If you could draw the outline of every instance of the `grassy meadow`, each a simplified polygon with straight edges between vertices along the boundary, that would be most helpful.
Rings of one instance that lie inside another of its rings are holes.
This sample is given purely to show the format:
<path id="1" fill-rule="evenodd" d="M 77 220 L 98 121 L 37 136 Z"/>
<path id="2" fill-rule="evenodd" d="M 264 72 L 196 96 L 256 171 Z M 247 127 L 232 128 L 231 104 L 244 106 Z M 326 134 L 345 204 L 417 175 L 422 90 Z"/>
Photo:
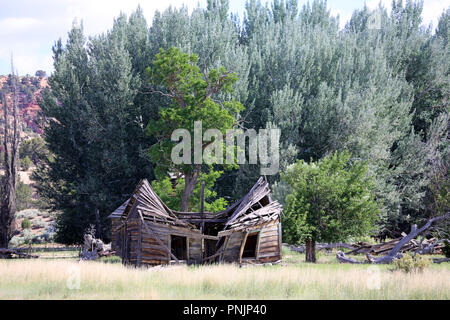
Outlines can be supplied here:
<path id="1" fill-rule="evenodd" d="M 107 259 L 99 261 L 83 262 L 67 259 L 0 260 L 0 299 L 450 299 L 450 264 L 432 265 L 421 273 L 406 274 L 399 271 L 390 271 L 388 266 L 348 265 L 336 263 L 334 253 L 320 255 L 317 265 L 303 263 L 304 255 L 284 249 L 283 265 L 240 267 L 236 265 L 180 266 L 145 268 L 123 267 L 117 259 Z"/>

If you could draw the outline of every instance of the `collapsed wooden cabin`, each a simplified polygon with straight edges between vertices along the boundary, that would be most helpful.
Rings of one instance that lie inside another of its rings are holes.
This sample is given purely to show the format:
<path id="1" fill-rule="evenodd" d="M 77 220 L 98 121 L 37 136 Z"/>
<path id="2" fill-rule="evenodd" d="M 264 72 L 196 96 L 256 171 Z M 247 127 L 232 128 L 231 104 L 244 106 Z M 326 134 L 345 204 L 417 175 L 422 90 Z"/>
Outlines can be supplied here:
<path id="1" fill-rule="evenodd" d="M 154 265 L 176 263 L 198 264 L 213 262 L 263 263 L 280 261 L 282 256 L 281 219 L 282 206 L 276 201 L 272 201 L 268 184 L 264 179 L 260 178 L 247 195 L 223 211 L 217 213 L 205 212 L 180 212 L 172 210 L 165 205 L 151 187 L 147 180 L 141 180 L 132 196 L 109 216 L 112 222 L 112 248 L 121 257 L 124 264 L 143 265 Z"/>

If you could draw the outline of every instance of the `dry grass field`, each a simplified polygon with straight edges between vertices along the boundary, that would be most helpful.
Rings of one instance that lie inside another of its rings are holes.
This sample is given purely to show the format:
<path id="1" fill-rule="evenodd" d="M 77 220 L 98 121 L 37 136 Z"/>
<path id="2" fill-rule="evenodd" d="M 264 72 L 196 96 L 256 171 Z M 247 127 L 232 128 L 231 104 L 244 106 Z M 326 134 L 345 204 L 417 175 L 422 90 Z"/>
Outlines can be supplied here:
<path id="1" fill-rule="evenodd" d="M 336 263 L 332 255 L 320 255 L 318 264 L 313 265 L 302 262 L 303 255 L 285 250 L 285 265 L 239 267 L 235 265 L 189 266 L 175 266 L 160 268 L 142 268 L 124 267 L 120 263 L 86 262 L 79 262 L 72 260 L 0 260 L 0 299 L 446 299 L 450 299 L 450 268 L 448 264 L 432 265 L 422 273 L 405 274 L 399 271 L 390 271 L 388 266 L 344 265 Z"/>

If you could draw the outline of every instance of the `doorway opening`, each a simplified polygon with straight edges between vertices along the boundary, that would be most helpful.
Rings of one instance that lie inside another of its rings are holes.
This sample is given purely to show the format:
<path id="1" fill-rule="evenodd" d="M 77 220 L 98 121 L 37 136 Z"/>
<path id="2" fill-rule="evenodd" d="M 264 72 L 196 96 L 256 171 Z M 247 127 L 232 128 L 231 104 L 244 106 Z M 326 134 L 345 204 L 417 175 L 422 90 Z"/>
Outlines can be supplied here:
<path id="1" fill-rule="evenodd" d="M 242 257 L 243 258 L 256 258 L 256 252 L 259 235 L 259 231 L 248 235 L 245 243 L 243 252 Z"/>
<path id="2" fill-rule="evenodd" d="M 182 260 L 187 260 L 187 238 L 182 236 L 171 235 L 171 251 L 172 253 L 177 259 Z"/>

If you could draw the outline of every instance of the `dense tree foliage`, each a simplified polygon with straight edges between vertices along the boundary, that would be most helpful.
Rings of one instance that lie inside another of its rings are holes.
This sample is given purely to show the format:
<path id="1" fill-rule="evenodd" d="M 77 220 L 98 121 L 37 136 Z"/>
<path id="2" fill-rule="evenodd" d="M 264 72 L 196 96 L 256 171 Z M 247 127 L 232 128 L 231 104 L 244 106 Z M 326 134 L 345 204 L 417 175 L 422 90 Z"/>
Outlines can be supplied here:
<path id="1" fill-rule="evenodd" d="M 157 140 L 156 134 L 146 135 L 145 127 L 151 120 L 159 121 L 161 107 L 170 107 L 173 102 L 169 97 L 150 93 L 157 88 L 145 71 L 161 48 L 165 50 L 174 47 L 189 55 L 195 54 L 201 70 L 218 70 L 222 66 L 237 76 L 232 92 L 219 93 L 217 99 L 224 101 L 240 101 L 245 107 L 241 119 L 246 128 L 276 127 L 281 129 L 281 166 L 283 170 L 298 160 L 317 161 L 337 151 L 348 151 L 354 158 L 367 163 L 367 174 L 373 178 L 373 193 L 380 209 L 377 233 L 381 236 L 394 236 L 409 229 L 410 224 L 448 210 L 449 124 L 450 53 L 448 41 L 450 9 L 442 13 L 436 30 L 422 24 L 423 2 L 394 0 L 390 13 L 381 6 L 374 10 L 364 7 L 355 11 L 343 30 L 339 26 L 339 19 L 331 15 L 325 0 L 315 0 L 300 8 L 296 0 L 275 0 L 265 6 L 256 0 L 248 0 L 243 22 L 235 15 L 230 15 L 227 0 L 209 0 L 206 9 L 198 8 L 189 13 L 186 7 L 156 12 L 149 28 L 140 8 L 129 17 L 119 15 L 110 31 L 86 40 L 81 26 L 75 24 L 64 47 L 60 40 L 54 47 L 55 71 L 49 78 L 51 89 L 44 93 L 41 105 L 46 122 L 45 138 L 52 157 L 38 167 L 39 192 L 54 209 L 63 210 L 59 218 L 60 241 L 78 241 L 88 223 L 101 224 L 102 233 L 108 229 L 105 217 L 127 197 L 142 176 L 154 181 L 154 163 L 147 155 L 147 151 Z M 210 186 L 211 196 L 239 198 L 253 185 L 259 174 L 259 166 L 242 165 L 218 178 L 215 187 Z M 291 187 L 277 175 L 268 178 L 274 185 L 275 197 L 283 203 Z M 166 175 L 153 183 L 162 189 L 169 188 L 170 179 Z"/>
<path id="2" fill-rule="evenodd" d="M 225 145 L 223 138 L 226 134 L 226 130 L 234 128 L 237 124 L 235 115 L 243 109 L 242 104 L 237 101 L 217 101 L 217 96 L 221 93 L 232 93 L 232 85 L 237 79 L 235 74 L 226 71 L 224 67 L 202 70 L 197 66 L 198 58 L 196 54 L 190 55 L 183 53 L 177 48 L 171 47 L 166 52 L 163 48 L 156 56 L 151 69 L 147 70 L 155 87 L 161 87 L 164 92 L 155 89 L 151 92 L 171 98 L 171 105 L 161 108 L 158 120 L 151 120 L 147 127 L 148 134 L 157 138 L 157 142 L 151 146 L 149 152 L 152 160 L 157 164 L 155 171 L 161 180 L 169 173 L 176 176 L 178 183 L 182 179 L 184 187 L 179 208 L 184 212 L 189 211 L 191 196 L 201 175 L 214 177 L 213 163 L 223 162 L 223 152 Z M 175 129 L 185 130 L 188 136 L 175 137 L 176 139 L 183 138 L 179 141 L 181 148 L 176 148 L 183 158 L 182 163 L 178 163 L 171 157 L 178 141 L 174 142 L 171 136 Z M 209 137 L 210 141 L 202 141 L 208 129 L 218 130 Z M 210 153 L 212 157 L 209 162 L 205 155 L 209 148 L 213 148 Z M 192 142 L 195 143 L 196 135 L 199 139 L 197 142 L 198 148 L 192 148 Z M 193 126 L 196 122 L 200 125 L 198 129 Z M 208 168 L 205 173 L 205 161 Z"/>
<path id="3" fill-rule="evenodd" d="M 49 152 L 45 143 L 44 139 L 40 137 L 36 137 L 34 138 L 28 139 L 21 142 L 19 148 L 19 156 L 21 160 L 27 158 L 33 162 L 36 166 L 40 160 L 47 156 L 49 156 Z"/>
<path id="4" fill-rule="evenodd" d="M 349 154 L 345 152 L 340 154 L 336 152 L 315 162 L 307 163 L 301 160 L 288 168 L 281 178 L 291 186 L 292 191 L 286 198 L 286 206 L 283 218 L 285 235 L 284 239 L 289 243 L 306 243 L 306 260 L 311 263 L 316 261 L 314 248 L 316 241 L 331 243 L 346 241 L 351 237 L 367 235 L 372 231 L 379 212 L 374 196 L 372 178 L 367 175 L 367 165 L 360 161 L 351 161 Z"/>

